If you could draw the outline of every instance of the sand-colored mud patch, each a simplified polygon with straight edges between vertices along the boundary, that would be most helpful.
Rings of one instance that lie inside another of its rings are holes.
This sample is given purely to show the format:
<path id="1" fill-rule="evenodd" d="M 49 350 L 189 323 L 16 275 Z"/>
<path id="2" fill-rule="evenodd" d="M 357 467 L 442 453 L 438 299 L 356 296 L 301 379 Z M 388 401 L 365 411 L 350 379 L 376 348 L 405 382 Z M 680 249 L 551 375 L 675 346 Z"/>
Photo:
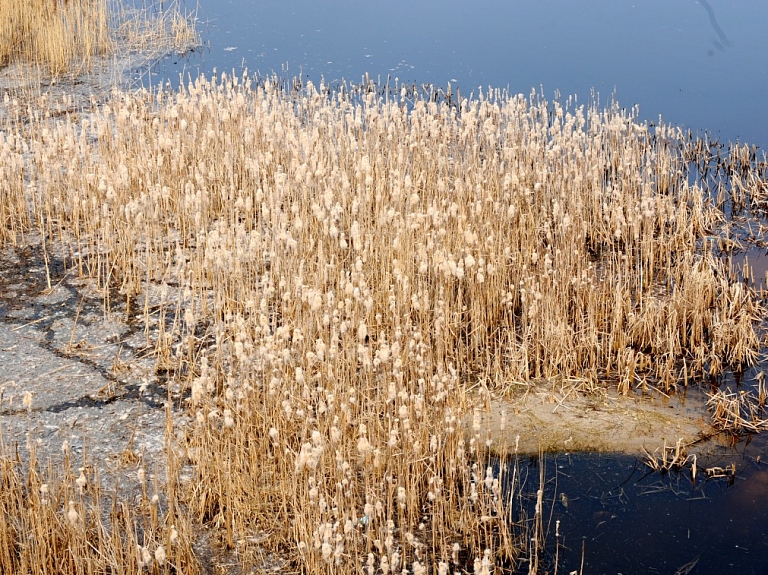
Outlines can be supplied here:
<path id="1" fill-rule="evenodd" d="M 503 397 L 485 396 L 467 417 L 466 426 L 468 436 L 478 438 L 499 453 L 516 451 L 520 454 L 559 451 L 619 452 L 643 456 L 645 450 L 652 454 L 679 443 L 690 451 L 696 445 L 700 445 L 714 434 L 706 407 L 706 397 L 702 391 L 690 389 L 684 394 L 668 397 L 656 392 L 643 393 L 637 392 L 624 396 L 612 390 L 600 388 L 586 392 L 577 385 L 546 382 L 523 384 Z"/>

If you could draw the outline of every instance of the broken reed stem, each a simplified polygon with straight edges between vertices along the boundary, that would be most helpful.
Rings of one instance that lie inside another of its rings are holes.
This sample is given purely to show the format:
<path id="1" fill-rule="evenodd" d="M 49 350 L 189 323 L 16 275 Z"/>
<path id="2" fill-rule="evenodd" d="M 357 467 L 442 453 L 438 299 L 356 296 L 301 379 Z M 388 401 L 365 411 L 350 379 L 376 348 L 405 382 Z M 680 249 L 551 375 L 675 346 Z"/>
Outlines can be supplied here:
<path id="1" fill-rule="evenodd" d="M 539 452 L 539 487 L 537 491 L 530 545 L 528 557 L 529 565 L 528 575 L 537 575 L 539 572 L 539 558 L 545 547 L 545 534 L 543 520 L 543 502 L 544 488 L 546 479 L 545 464 L 543 452 Z"/>
<path id="2" fill-rule="evenodd" d="M 685 450 L 685 446 L 682 439 L 678 439 L 674 446 L 667 446 L 666 439 L 661 450 L 661 455 L 656 455 L 658 449 L 651 455 L 643 446 L 642 448 L 646 456 L 645 464 L 655 471 L 660 471 L 664 472 L 672 470 L 678 470 L 684 468 L 689 462 L 693 462 L 692 473 L 694 480 L 696 472 L 695 455 L 688 455 Z"/>
<path id="3" fill-rule="evenodd" d="M 768 427 L 768 421 L 764 409 L 764 403 L 760 396 L 746 390 L 734 391 L 720 389 L 708 394 L 707 406 L 712 413 L 712 421 L 718 429 L 737 435 L 752 433 L 757 433 Z M 759 386 L 763 379 L 759 377 L 760 381 Z"/>

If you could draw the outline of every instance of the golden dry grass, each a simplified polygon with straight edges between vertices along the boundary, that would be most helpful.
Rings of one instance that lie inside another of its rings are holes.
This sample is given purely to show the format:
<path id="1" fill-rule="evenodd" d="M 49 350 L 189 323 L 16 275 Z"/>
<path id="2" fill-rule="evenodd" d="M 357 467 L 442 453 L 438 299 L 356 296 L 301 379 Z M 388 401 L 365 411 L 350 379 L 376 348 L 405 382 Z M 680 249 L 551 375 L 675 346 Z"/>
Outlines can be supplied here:
<path id="1" fill-rule="evenodd" d="M 45 68 L 54 75 L 70 70 L 73 66 L 81 71 L 89 67 L 94 57 L 109 51 L 111 47 L 106 0 L 26 0 L 22 2 L 8 1 L 0 2 L 0 66 L 19 61 L 37 64 Z"/>
<path id="2" fill-rule="evenodd" d="M 97 61 L 103 63 L 106 56 L 115 56 L 112 65 L 117 71 L 123 67 L 122 58 L 129 54 L 133 56 L 130 65 L 140 67 L 171 51 L 183 52 L 199 46 L 200 38 L 195 28 L 195 15 L 184 11 L 178 1 L 145 3 L 141 9 L 119 0 L 30 0 L 23 2 L 3 2 L 0 6 L 0 68 L 14 64 L 19 66 L 19 84 L 25 84 L 31 77 L 59 76 L 66 73 L 74 78 L 92 71 Z M 142 60 L 135 60 L 138 54 Z"/>
<path id="3" fill-rule="evenodd" d="M 601 109 L 491 91 L 453 106 L 423 99 L 407 88 L 387 100 L 372 92 L 356 98 L 310 85 L 300 92 L 285 91 L 276 82 L 224 76 L 212 81 L 201 78 L 177 92 L 116 93 L 109 105 L 81 118 L 6 125 L 0 144 L 1 240 L 19 243 L 31 227 L 67 253 L 67 265 L 97 280 L 111 306 L 118 291 L 133 314 L 166 316 L 159 331 L 146 330 L 159 364 L 187 387 L 194 424 L 181 429 L 185 454 L 197 475 L 178 495 L 197 521 L 216 528 L 224 545 L 238 550 L 245 568 L 255 558 L 242 542 L 252 540 L 289 561 L 289 567 L 306 573 L 447 572 L 468 564 L 481 574 L 515 561 L 522 549 L 502 485 L 514 486 L 513 469 L 488 465 L 493 440 L 476 433 L 466 442 L 459 422 L 475 401 L 470 389 L 478 383 L 501 394 L 511 381 L 576 376 L 592 385 L 616 385 L 623 391 L 649 384 L 667 391 L 756 361 L 761 341 L 755 327 L 763 312 L 757 293 L 734 278 L 713 249 L 724 217 L 701 188 L 688 182 L 680 133 L 667 125 L 651 129 L 617 106 Z M 165 293 L 163 305 L 150 308 L 151 285 Z"/>

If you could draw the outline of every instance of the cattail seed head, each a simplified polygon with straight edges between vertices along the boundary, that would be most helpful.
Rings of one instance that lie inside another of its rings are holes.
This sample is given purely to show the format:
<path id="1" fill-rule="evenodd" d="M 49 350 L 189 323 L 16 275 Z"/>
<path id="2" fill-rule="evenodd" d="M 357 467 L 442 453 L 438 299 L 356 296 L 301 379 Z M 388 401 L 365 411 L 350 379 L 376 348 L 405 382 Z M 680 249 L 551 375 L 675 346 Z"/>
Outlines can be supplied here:
<path id="1" fill-rule="evenodd" d="M 71 526 L 76 526 L 78 523 L 80 518 L 78 513 L 75 507 L 75 502 L 70 500 L 68 504 L 67 518 Z"/>
<path id="2" fill-rule="evenodd" d="M 163 566 L 167 559 L 167 555 L 164 547 L 160 544 L 155 551 L 154 556 L 156 561 L 159 566 Z"/>
<path id="3" fill-rule="evenodd" d="M 33 400 L 32 399 L 32 393 L 28 391 L 24 394 L 23 401 L 23 405 L 27 411 L 31 411 L 32 407 Z"/>

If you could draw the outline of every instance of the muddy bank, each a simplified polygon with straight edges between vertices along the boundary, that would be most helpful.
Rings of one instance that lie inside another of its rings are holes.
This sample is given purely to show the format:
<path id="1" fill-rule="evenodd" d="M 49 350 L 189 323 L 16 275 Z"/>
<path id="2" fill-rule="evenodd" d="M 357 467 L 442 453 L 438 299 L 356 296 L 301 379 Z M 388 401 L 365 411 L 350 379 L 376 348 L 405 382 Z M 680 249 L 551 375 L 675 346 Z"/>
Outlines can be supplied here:
<path id="1" fill-rule="evenodd" d="M 7 450 L 17 450 L 23 460 L 34 445 L 38 461 L 59 464 L 67 457 L 73 467 L 87 467 L 110 485 L 116 480 L 124 487 L 136 488 L 136 470 L 144 466 L 148 474 L 164 478 L 166 413 L 168 407 L 181 422 L 180 402 L 168 394 L 168 384 L 156 371 L 156 359 L 141 326 L 126 317 L 123 304 L 107 311 L 93 280 L 80 278 L 72 271 L 65 270 L 60 258 L 52 256 L 47 270 L 37 245 L 23 248 L 7 248 L 0 252 L 0 433 Z"/>
<path id="2" fill-rule="evenodd" d="M 481 397 L 478 405 L 465 421 L 468 439 L 474 436 L 482 442 L 491 442 L 491 448 L 499 453 L 535 454 L 539 452 L 613 452 L 639 456 L 660 451 L 665 447 L 675 446 L 679 442 L 689 450 L 703 448 L 707 440 L 715 435 L 706 406 L 706 395 L 698 390 L 690 389 L 683 395 L 666 397 L 659 392 L 633 393 L 623 397 L 614 390 L 599 388 L 586 391 L 577 384 L 562 384 L 546 382 L 517 385 L 513 392 L 503 397 Z"/>

